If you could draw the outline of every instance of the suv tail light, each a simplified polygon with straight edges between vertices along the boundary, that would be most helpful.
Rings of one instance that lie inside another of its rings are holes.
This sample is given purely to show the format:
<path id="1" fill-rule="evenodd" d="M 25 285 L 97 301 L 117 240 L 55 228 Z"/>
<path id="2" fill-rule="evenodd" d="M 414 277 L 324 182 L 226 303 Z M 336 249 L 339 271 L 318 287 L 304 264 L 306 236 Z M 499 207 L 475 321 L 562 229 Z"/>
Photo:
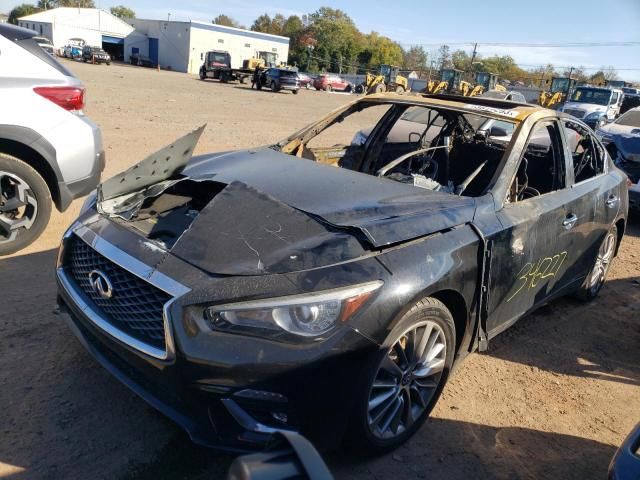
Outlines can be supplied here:
<path id="1" fill-rule="evenodd" d="M 35 87 L 34 90 L 37 94 L 49 100 L 68 111 L 79 111 L 83 109 L 84 105 L 84 98 L 85 88 L 73 87 L 52 86 L 50 87 Z"/>

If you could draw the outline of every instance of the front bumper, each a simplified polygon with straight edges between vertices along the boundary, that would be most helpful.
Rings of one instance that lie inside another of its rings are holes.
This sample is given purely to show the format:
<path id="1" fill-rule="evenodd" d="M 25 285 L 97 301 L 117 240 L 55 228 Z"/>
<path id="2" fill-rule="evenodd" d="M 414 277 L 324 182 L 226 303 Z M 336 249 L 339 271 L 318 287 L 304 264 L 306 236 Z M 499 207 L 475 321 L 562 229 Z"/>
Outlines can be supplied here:
<path id="1" fill-rule="evenodd" d="M 170 335 L 165 356 L 148 354 L 104 328 L 95 321 L 90 300 L 70 280 L 62 265 L 57 271 L 60 311 L 82 344 L 102 366 L 147 402 L 186 430 L 194 442 L 206 446 L 235 451 L 261 450 L 275 429 L 300 431 L 311 439 L 318 448 L 325 449 L 338 444 L 346 426 L 363 364 L 376 345 L 352 329 L 345 328 L 340 335 L 324 342 L 294 347 L 298 352 L 295 360 L 287 359 L 285 348 L 263 339 L 226 334 L 211 340 L 206 360 L 194 344 L 202 344 L 202 338 L 191 338 L 184 334 L 181 318 L 184 312 L 177 297 L 165 310 Z M 261 351 L 261 362 L 250 364 L 244 359 L 254 357 L 256 351 Z"/>

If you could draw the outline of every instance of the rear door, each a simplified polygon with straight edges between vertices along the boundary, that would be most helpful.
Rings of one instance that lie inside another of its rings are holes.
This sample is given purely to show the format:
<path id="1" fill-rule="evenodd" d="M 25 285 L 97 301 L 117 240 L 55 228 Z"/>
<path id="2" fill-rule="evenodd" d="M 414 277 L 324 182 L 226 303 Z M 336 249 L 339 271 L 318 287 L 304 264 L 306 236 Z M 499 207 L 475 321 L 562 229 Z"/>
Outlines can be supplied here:
<path id="1" fill-rule="evenodd" d="M 617 217 L 621 202 L 619 195 L 619 181 L 607 171 L 606 155 L 603 147 L 587 127 L 576 121 L 564 119 L 561 122 L 568 164 L 569 180 L 573 194 L 567 206 L 581 215 L 576 224 L 575 233 L 579 235 L 573 248 L 576 260 L 571 269 L 573 280 L 583 279 L 591 269 L 599 246 L 606 233 Z"/>

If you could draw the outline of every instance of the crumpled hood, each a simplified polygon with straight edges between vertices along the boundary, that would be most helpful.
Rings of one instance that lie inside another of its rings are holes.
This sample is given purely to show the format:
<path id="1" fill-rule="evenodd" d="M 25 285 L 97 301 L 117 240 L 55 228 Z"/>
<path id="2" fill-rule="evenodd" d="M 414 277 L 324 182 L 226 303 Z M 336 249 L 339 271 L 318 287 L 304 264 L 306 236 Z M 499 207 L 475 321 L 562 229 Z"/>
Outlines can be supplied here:
<path id="1" fill-rule="evenodd" d="M 471 221 L 475 210 L 474 199 L 435 192 L 283 154 L 268 148 L 193 158 L 182 174 L 193 180 L 210 180 L 227 185 L 200 213 L 171 250 L 174 255 L 210 273 L 238 275 L 254 275 L 284 273 L 326 266 L 359 258 L 371 251 L 433 233 Z"/>
<path id="2" fill-rule="evenodd" d="M 287 205 L 337 227 L 355 228 L 361 230 L 373 246 L 378 247 L 404 241 L 471 221 L 475 208 L 475 199 L 436 192 L 369 175 L 290 156 L 268 148 L 263 149 L 231 152 L 220 155 L 194 158 L 182 173 L 195 179 L 206 178 L 227 184 L 240 182 L 268 195 Z"/>
<path id="3" fill-rule="evenodd" d="M 191 158 L 191 154 L 202 131 L 202 126 L 123 172 L 104 182 L 98 190 L 97 210 L 103 215 L 125 225 L 133 224 L 151 241 L 169 232 L 171 240 L 157 240 L 174 255 L 211 274 L 252 275 L 284 273 L 316 268 L 353 260 L 380 249 L 470 222 L 475 212 L 475 199 L 441 193 L 284 154 L 271 148 L 229 152 Z M 176 212 L 172 215 L 157 216 L 163 212 Z M 195 209 L 184 202 L 201 205 Z"/>

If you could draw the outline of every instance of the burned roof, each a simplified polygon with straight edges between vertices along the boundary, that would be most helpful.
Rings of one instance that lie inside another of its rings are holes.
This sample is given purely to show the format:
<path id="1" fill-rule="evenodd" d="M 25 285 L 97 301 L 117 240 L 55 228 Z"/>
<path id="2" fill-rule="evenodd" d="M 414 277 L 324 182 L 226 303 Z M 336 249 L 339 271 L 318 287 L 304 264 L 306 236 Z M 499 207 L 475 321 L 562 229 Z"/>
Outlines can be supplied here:
<path id="1" fill-rule="evenodd" d="M 407 103 L 417 105 L 449 108 L 487 116 L 506 119 L 516 122 L 520 122 L 526 119 L 530 115 L 543 109 L 539 105 L 521 103 L 474 96 L 475 97 L 466 97 L 454 95 L 405 94 L 387 93 L 369 95 L 356 101 L 372 102 L 397 103 Z"/>

